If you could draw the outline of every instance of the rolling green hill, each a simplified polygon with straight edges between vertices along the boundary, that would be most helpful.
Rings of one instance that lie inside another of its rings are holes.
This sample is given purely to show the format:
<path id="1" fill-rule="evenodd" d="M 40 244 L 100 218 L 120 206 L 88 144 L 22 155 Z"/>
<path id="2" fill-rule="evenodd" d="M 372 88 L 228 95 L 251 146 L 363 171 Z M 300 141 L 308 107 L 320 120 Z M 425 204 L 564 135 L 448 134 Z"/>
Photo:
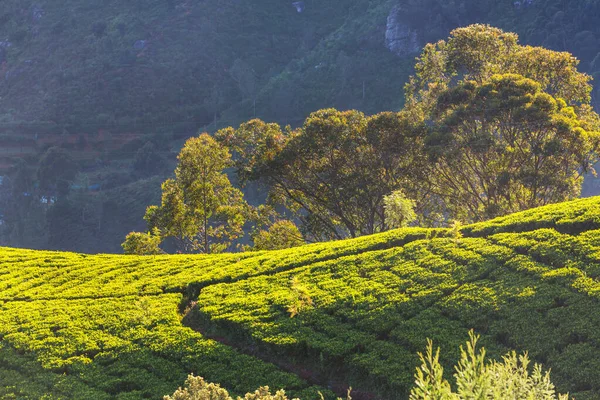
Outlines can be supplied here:
<path id="1" fill-rule="evenodd" d="M 600 298 L 600 197 L 595 197 L 536 209 L 463 228 L 461 238 L 450 230 L 409 228 L 351 240 L 310 245 L 281 251 L 204 256 L 147 256 L 89 255 L 4 248 L 0 250 L 0 399 L 125 399 L 160 398 L 182 384 L 189 372 L 200 375 L 240 395 L 264 384 L 274 388 L 285 387 L 293 395 L 312 400 L 320 390 L 328 398 L 352 385 L 355 399 L 405 399 L 410 389 L 418 360 L 416 353 L 423 350 L 428 337 L 443 348 L 443 363 L 451 366 L 471 327 L 482 335 L 482 343 L 494 358 L 510 349 L 527 350 L 532 357 L 551 370 L 559 390 L 584 400 L 600 397 Z"/>

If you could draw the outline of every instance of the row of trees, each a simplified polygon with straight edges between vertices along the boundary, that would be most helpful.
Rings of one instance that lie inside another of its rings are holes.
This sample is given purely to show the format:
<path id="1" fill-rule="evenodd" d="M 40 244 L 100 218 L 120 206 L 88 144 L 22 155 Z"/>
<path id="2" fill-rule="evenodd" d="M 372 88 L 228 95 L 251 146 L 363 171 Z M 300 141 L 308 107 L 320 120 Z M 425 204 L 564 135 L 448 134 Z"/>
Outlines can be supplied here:
<path id="1" fill-rule="evenodd" d="M 574 198 L 579 195 L 584 174 L 592 171 L 600 146 L 600 118 L 590 106 L 591 78 L 577 70 L 578 61 L 569 54 L 519 44 L 517 36 L 482 24 L 454 30 L 448 40 L 426 46 L 406 87 L 406 105 L 402 111 L 366 116 L 358 111 L 321 110 L 311 114 L 300 128 L 295 129 L 255 120 L 218 131 L 214 139 L 206 134 L 188 141 L 180 154 L 175 179 L 164 182 L 162 206 L 149 208 L 146 217 L 150 231 L 147 236 L 175 237 L 181 244 L 180 249 L 207 253 L 229 249 L 232 242 L 242 236 L 246 221 L 254 221 L 255 236 L 267 238 L 267 226 L 282 219 L 274 210 L 285 210 L 286 218 L 297 222 L 304 240 L 321 241 L 371 234 L 417 221 L 422 225 L 441 225 L 452 219 L 468 222 L 483 220 L 529 208 Z M 266 205 L 254 210 L 245 204 L 240 191 L 232 187 L 224 170 L 232 166 L 241 185 L 253 182 L 266 186 L 269 195 Z M 296 229 L 289 221 L 286 228 Z"/>
<path id="2" fill-rule="evenodd" d="M 131 232 L 122 246 L 127 253 L 142 254 L 161 254 L 160 244 L 168 237 L 178 252 L 218 253 L 229 250 L 250 248 L 241 241 L 246 231 L 250 231 L 254 250 L 271 250 L 298 246 L 305 242 L 357 236 L 408 225 L 417 218 L 414 210 L 417 203 L 405 197 L 402 190 L 392 190 L 394 177 L 367 185 L 369 178 L 375 178 L 366 163 L 350 162 L 351 169 L 346 165 L 336 166 L 342 159 L 352 161 L 342 153 L 338 154 L 340 160 L 324 165 L 322 156 L 312 160 L 297 154 L 297 164 L 290 164 L 277 173 L 270 163 L 277 160 L 260 159 L 274 150 L 276 145 L 264 135 L 265 144 L 251 142 L 257 137 L 248 136 L 243 148 L 229 141 L 232 130 L 226 129 L 217 133 L 217 140 L 206 133 L 187 141 L 178 157 L 179 162 L 173 177 L 162 184 L 162 198 L 160 206 L 148 206 L 145 217 L 148 227 L 147 233 Z M 268 202 L 255 208 L 246 202 L 240 189 L 233 186 L 226 171 L 229 167 L 234 169 L 243 186 L 251 181 L 258 181 L 270 188 Z M 255 120 L 243 125 L 246 134 L 261 134 L 276 127 L 273 133 L 282 134 L 278 126 Z M 329 185 L 324 183 L 315 169 L 327 170 Z M 248 165 L 255 162 L 254 168 L 263 168 L 257 163 L 265 163 L 265 174 L 252 170 Z M 356 187 L 351 198 L 343 193 L 364 183 L 365 187 Z M 371 150 L 368 157 L 371 162 L 377 161 L 376 153 Z M 311 172 L 307 181 L 300 172 L 300 168 Z M 366 116 L 356 112 L 347 112 L 365 120 Z M 380 195 L 375 205 L 369 200 Z M 300 223 L 301 232 L 292 220 Z M 237 157 L 232 158 L 230 148 Z"/>

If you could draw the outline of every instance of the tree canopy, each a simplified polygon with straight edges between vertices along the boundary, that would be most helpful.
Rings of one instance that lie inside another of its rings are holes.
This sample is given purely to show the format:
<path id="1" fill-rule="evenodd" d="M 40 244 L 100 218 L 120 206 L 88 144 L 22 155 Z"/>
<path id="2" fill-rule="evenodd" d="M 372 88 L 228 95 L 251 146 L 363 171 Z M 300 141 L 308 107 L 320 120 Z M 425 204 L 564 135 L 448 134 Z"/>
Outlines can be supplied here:
<path id="1" fill-rule="evenodd" d="M 543 91 L 540 83 L 519 75 L 494 75 L 484 82 L 466 81 L 441 93 L 432 116 L 432 124 L 426 142 L 432 168 L 430 178 L 435 193 L 445 199 L 445 203 L 453 215 L 468 220 L 481 220 L 516 211 L 574 198 L 579 195 L 584 173 L 592 170 L 600 144 L 600 134 L 595 126 L 577 116 L 573 107 Z"/>
<path id="2" fill-rule="evenodd" d="M 186 251 L 194 249 L 204 252 L 222 251 L 242 234 L 244 222 L 250 214 L 265 228 L 255 235 L 257 248 L 277 248 L 290 245 L 285 237 L 296 236 L 293 224 L 277 224 L 268 229 L 275 221 L 286 220 L 297 222 L 302 236 L 311 242 L 366 235 L 413 223 L 439 225 L 453 220 L 465 222 L 477 221 L 577 197 L 580 193 L 584 173 L 593 172 L 600 148 L 600 118 L 590 106 L 591 77 L 577 70 L 578 60 L 569 53 L 519 45 L 518 35 L 485 25 L 472 25 L 452 31 L 448 39 L 426 46 L 406 87 L 406 106 L 401 112 L 385 112 L 370 116 L 356 110 L 341 111 L 331 108 L 312 112 L 300 127 L 294 129 L 256 119 L 218 131 L 214 139 L 205 134 L 189 140 L 180 155 L 175 178 L 164 182 L 162 206 L 149 208 L 146 217 L 150 228 L 159 228 L 162 236 L 176 237 Z M 253 181 L 264 184 L 269 192 L 266 219 L 259 211 L 244 215 L 245 206 L 240 191 L 233 188 L 223 169 L 233 166 L 241 186 Z"/>
<path id="3" fill-rule="evenodd" d="M 495 74 L 518 74 L 538 82 L 542 91 L 566 101 L 568 105 L 580 106 L 589 104 L 592 87 L 590 83 L 592 77 L 577 70 L 579 60 L 569 53 L 553 51 L 542 47 L 523 46 L 519 44 L 518 35 L 485 25 L 477 24 L 453 30 L 447 40 L 441 40 L 434 44 L 427 44 L 417 62 L 414 75 L 410 77 L 405 89 L 407 108 L 418 107 L 430 110 L 441 92 L 462 82 L 471 80 L 481 83 L 489 79 Z"/>
<path id="4" fill-rule="evenodd" d="M 382 198 L 396 189 L 402 188 L 415 195 L 421 191 L 417 189 L 420 174 L 421 138 L 416 134 L 423 129 L 413 125 L 410 116 L 405 113 L 382 113 L 369 118 L 357 110 L 341 111 L 333 109 L 324 109 L 311 114 L 300 129 L 292 130 L 256 120 L 241 125 L 238 129 L 228 128 L 217 133 L 218 138 L 233 149 L 238 155 L 236 165 L 238 173 L 244 180 L 260 180 L 269 184 L 271 200 L 278 201 L 294 212 L 302 223 L 301 227 L 305 234 L 316 240 L 338 239 L 374 233 L 387 229 Z"/>
<path id="5" fill-rule="evenodd" d="M 179 163 L 175 171 L 175 178 L 166 180 L 162 186 L 162 200 L 160 206 L 152 206 L 148 208 L 145 217 L 150 230 L 158 229 L 162 237 L 170 237 L 174 238 L 180 251 L 208 253 L 221 252 L 231 247 L 233 241 L 242 236 L 246 215 L 246 204 L 240 191 L 232 186 L 224 170 L 231 165 L 231 156 L 228 150 L 219 144 L 209 134 L 203 134 L 198 137 L 188 139 L 178 157 Z"/>
<path id="6" fill-rule="evenodd" d="M 549 203 L 567 200 L 579 196 L 584 173 L 593 172 L 593 164 L 597 161 L 599 118 L 590 105 L 591 77 L 577 70 L 579 61 L 569 53 L 552 51 L 544 48 L 519 45 L 518 35 L 485 25 L 472 25 L 452 31 L 449 39 L 426 45 L 406 88 L 406 110 L 421 120 L 426 129 L 424 148 L 430 159 L 422 166 L 428 170 L 426 179 L 431 189 L 431 201 L 448 216 L 466 221 L 481 220 Z"/>

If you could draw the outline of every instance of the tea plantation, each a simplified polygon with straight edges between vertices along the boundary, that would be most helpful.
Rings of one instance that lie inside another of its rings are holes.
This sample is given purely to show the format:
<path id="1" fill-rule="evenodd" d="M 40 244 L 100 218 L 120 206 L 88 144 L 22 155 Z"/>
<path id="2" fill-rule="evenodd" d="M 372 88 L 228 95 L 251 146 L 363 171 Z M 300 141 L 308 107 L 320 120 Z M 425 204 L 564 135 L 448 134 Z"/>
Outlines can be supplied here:
<path id="1" fill-rule="evenodd" d="M 88 255 L 0 248 L 0 399 L 159 399 L 181 386 L 190 372 L 222 385 L 233 394 L 242 394 L 264 385 L 286 389 L 290 395 L 304 399 L 333 398 L 352 385 L 355 399 L 406 399 L 413 383 L 418 351 L 424 351 L 427 337 L 442 348 L 442 362 L 449 367 L 458 359 L 458 349 L 474 328 L 491 357 L 497 357 L 512 349 L 529 351 L 530 357 L 550 369 L 558 389 L 580 400 L 600 398 L 600 196 L 545 207 L 462 228 L 462 237 L 451 230 L 408 228 L 351 240 L 317 244 L 281 251 L 202 256 L 148 256 Z"/>

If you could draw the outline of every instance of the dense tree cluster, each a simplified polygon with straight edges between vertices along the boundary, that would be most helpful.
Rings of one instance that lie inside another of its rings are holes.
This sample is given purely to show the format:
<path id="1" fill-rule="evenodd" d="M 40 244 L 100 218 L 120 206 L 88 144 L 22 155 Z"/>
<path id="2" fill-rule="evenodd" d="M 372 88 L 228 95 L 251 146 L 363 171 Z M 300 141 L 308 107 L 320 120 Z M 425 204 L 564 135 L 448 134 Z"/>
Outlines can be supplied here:
<path id="1" fill-rule="evenodd" d="M 422 171 L 418 167 L 423 163 L 417 126 L 412 126 L 410 116 L 405 113 L 383 113 L 369 117 L 357 111 L 338 111 L 334 109 L 324 109 L 311 114 L 298 130 L 282 129 L 277 125 L 255 120 L 243 124 L 237 129 L 230 128 L 217 132 L 217 138 L 237 153 L 236 170 L 244 180 L 257 180 L 267 184 L 270 189 L 270 200 L 281 203 L 295 213 L 305 233 L 314 240 L 338 239 L 369 234 L 389 229 L 385 221 L 383 197 L 399 187 L 411 192 L 420 192 L 413 185 Z"/>
<path id="2" fill-rule="evenodd" d="M 298 223 L 302 236 L 308 241 L 320 241 L 372 234 L 412 223 L 434 226 L 456 220 L 467 222 L 479 221 L 538 206 L 576 198 L 580 193 L 584 173 L 593 172 L 600 147 L 600 118 L 590 106 L 590 76 L 577 70 L 578 60 L 568 53 L 520 45 L 517 35 L 484 25 L 474 25 L 454 30 L 448 39 L 426 46 L 406 87 L 406 106 L 401 112 L 384 112 L 369 117 L 356 110 L 323 109 L 312 113 L 300 128 L 294 129 L 256 119 L 216 132 L 215 140 L 206 135 L 190 140 L 182 152 L 176 179 L 164 182 L 162 207 L 148 209 L 147 220 L 165 236 L 190 239 L 199 232 L 206 232 L 214 211 L 208 212 L 200 204 L 207 201 L 212 209 L 230 212 L 243 202 L 239 191 L 231 187 L 223 170 L 232 166 L 240 183 L 257 182 L 267 187 L 269 210 L 284 210 L 288 220 Z M 238 239 L 245 221 L 240 216 L 232 226 L 226 218 L 216 231 L 227 237 L 231 228 Z M 215 175 L 209 178 L 201 168 L 189 166 L 211 158 Z M 289 225 L 280 243 L 296 244 L 285 239 L 292 231 Z M 275 234 L 264 231 L 255 237 L 260 241 Z M 229 188 L 226 195 L 220 196 L 219 185 Z M 197 150 L 190 151 L 190 143 L 197 143 Z M 271 240 L 273 249 L 284 246 Z M 206 242 L 201 251 L 212 252 Z M 221 184 L 208 183 L 219 179 Z"/>

